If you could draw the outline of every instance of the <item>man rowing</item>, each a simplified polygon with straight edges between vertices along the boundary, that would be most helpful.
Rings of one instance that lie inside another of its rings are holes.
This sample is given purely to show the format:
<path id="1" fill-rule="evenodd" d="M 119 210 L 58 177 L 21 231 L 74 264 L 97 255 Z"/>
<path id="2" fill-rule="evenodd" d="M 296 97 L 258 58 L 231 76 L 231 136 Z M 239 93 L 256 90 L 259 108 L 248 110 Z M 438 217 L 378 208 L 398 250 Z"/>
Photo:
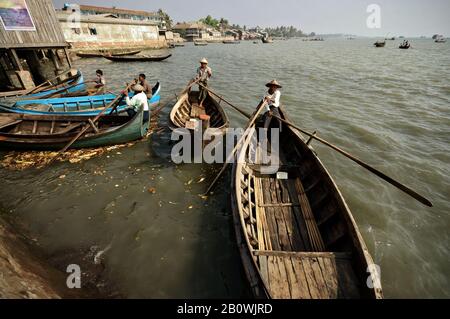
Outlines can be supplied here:
<path id="1" fill-rule="evenodd" d="M 273 80 L 265 85 L 269 88 L 263 98 L 263 102 L 266 102 L 265 111 L 263 115 L 263 119 L 264 127 L 267 130 L 270 126 L 273 115 L 280 117 L 279 108 L 280 104 L 281 94 L 280 89 L 283 87 L 275 80 Z M 277 119 L 280 130 L 282 126 L 281 121 Z"/>
<path id="2" fill-rule="evenodd" d="M 125 96 L 126 103 L 128 107 L 127 112 L 129 116 L 135 116 L 139 112 L 141 108 L 143 108 L 144 116 L 144 123 L 148 122 L 150 117 L 148 101 L 147 96 L 144 91 L 144 87 L 139 84 L 133 85 L 134 96 L 130 99 L 128 94 L 128 90 L 122 91 Z"/>
<path id="3" fill-rule="evenodd" d="M 208 83 L 209 80 L 212 76 L 212 69 L 208 66 L 208 62 L 206 58 L 203 58 L 200 62 L 200 66 L 197 70 L 197 75 L 195 79 L 200 84 L 199 87 L 199 107 L 203 107 L 203 103 L 208 95 L 208 89 L 207 91 Z"/>

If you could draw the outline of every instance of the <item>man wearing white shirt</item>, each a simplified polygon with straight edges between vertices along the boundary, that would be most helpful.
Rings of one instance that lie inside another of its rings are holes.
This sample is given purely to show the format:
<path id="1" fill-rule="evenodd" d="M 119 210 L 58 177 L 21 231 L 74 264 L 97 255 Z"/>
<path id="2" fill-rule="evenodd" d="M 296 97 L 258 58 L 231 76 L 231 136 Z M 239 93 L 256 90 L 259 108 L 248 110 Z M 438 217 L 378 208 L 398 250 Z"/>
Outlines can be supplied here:
<path id="1" fill-rule="evenodd" d="M 281 95 L 280 89 L 282 86 L 275 80 L 273 80 L 265 85 L 269 88 L 263 99 L 267 103 L 265 108 L 266 110 L 263 116 L 264 126 L 265 129 L 269 129 L 273 114 L 274 115 L 281 118 L 279 110 Z M 280 130 L 282 126 L 281 121 L 277 119 Z"/>
<path id="2" fill-rule="evenodd" d="M 144 114 L 144 123 L 148 122 L 149 120 L 149 110 L 148 99 L 143 86 L 139 84 L 137 84 L 133 86 L 134 96 L 130 99 L 128 95 L 128 91 L 126 91 L 122 93 L 126 95 L 126 103 L 129 108 L 127 112 L 129 116 L 133 116 L 142 108 L 143 108 Z"/>

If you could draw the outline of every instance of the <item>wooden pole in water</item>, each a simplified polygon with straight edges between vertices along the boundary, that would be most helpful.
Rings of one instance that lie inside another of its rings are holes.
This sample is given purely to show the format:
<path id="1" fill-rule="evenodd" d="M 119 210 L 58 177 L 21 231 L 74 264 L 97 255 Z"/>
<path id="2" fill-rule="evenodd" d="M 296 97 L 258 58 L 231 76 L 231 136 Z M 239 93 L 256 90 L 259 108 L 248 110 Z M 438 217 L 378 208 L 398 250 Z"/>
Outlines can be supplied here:
<path id="1" fill-rule="evenodd" d="M 430 201 L 413 190 L 390 177 L 359 159 L 347 152 L 341 149 L 327 141 L 315 135 L 310 133 L 287 121 L 273 114 L 273 117 L 294 128 L 313 139 L 314 139 L 331 148 L 348 158 L 355 162 L 366 169 L 399 189 L 423 204 L 431 208 L 433 205 Z"/>

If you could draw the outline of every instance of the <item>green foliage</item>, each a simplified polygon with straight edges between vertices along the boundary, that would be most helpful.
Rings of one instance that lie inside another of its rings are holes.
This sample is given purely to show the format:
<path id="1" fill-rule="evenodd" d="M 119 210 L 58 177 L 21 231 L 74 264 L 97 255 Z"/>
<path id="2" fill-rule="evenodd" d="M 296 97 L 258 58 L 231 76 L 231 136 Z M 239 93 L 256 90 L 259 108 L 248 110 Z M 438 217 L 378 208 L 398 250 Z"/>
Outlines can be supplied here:
<path id="1" fill-rule="evenodd" d="M 208 17 L 198 20 L 208 26 L 215 28 L 219 27 L 219 20 L 212 18 L 211 15 L 206 16 Z"/>
<path id="2" fill-rule="evenodd" d="M 304 33 L 293 26 L 288 26 L 290 27 L 284 26 L 280 26 L 282 27 L 270 28 L 266 28 L 264 31 L 271 37 L 284 37 L 288 38 L 293 37 L 300 37 L 304 36 Z"/>
<path id="3" fill-rule="evenodd" d="M 158 10 L 158 15 L 160 16 L 163 21 L 165 21 L 167 29 L 171 30 L 173 23 L 173 21 L 169 15 L 161 9 Z"/>

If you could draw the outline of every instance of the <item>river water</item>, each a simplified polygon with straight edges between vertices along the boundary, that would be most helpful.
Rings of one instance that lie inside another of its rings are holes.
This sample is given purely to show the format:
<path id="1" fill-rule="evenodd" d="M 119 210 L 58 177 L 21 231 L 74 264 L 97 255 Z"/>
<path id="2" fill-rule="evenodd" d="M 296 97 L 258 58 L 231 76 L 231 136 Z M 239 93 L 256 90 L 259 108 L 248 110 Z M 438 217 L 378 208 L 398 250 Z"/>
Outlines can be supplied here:
<path id="1" fill-rule="evenodd" d="M 413 49 L 399 51 L 397 41 L 388 42 L 386 48 L 372 48 L 373 39 L 336 40 L 322 42 L 282 41 L 267 45 L 244 42 L 238 45 L 211 44 L 206 47 L 196 47 L 191 44 L 172 50 L 173 57 L 162 63 L 117 64 L 101 59 L 85 59 L 74 62 L 90 79 L 98 67 L 104 70 L 111 89 L 116 91 L 137 74 L 145 71 L 152 82 L 159 80 L 162 84 L 162 99 L 167 100 L 180 90 L 193 75 L 200 58 L 207 57 L 214 72 L 211 86 L 235 104 L 249 110 L 254 108 L 265 89 L 263 85 L 274 77 L 284 85 L 282 99 L 293 121 L 309 131 L 317 130 L 321 136 L 418 191 L 435 204 L 430 210 L 340 155 L 314 142 L 314 147 L 341 189 L 352 211 L 375 262 L 381 267 L 381 275 L 385 296 L 389 298 L 450 297 L 450 164 L 450 45 L 423 39 L 412 40 Z M 169 133 L 163 132 L 150 140 L 77 164 L 59 163 L 45 169 L 30 169 L 18 172 L 1 169 L 0 210 L 29 237 L 54 261 L 61 257 L 67 263 L 80 263 L 94 252 L 105 250 L 102 256 L 104 268 L 102 276 L 123 297 L 154 298 L 249 297 L 231 222 L 228 180 L 221 183 L 207 202 L 197 195 L 204 191 L 217 168 L 201 164 L 174 165 L 170 160 Z M 245 125 L 245 118 L 227 108 L 233 127 Z M 160 126 L 165 126 L 169 107 L 162 113 Z M 148 188 L 155 188 L 156 194 L 149 193 Z"/>

